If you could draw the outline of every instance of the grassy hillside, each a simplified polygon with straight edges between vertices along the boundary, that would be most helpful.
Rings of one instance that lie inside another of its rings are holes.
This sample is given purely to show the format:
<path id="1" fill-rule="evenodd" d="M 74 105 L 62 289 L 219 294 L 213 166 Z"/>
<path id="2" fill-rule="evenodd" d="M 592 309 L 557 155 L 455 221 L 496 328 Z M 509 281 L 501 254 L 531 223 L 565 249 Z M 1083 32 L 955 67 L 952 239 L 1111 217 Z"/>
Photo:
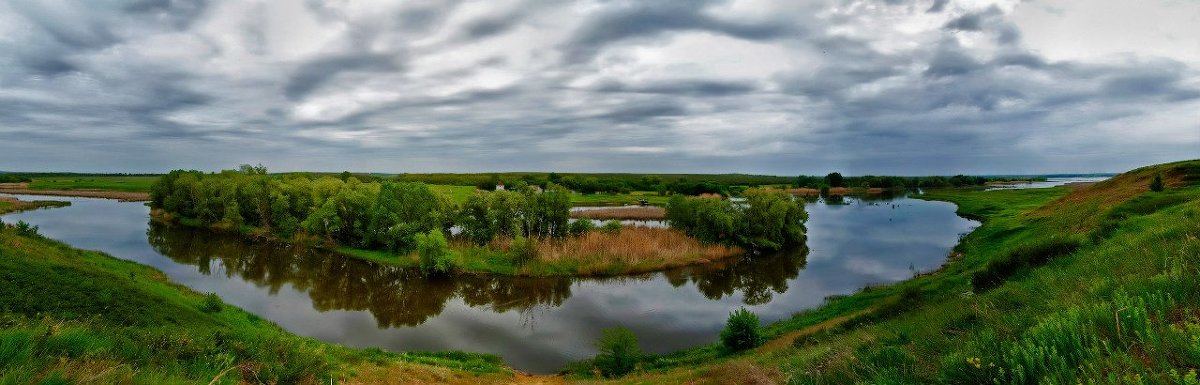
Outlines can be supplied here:
<path id="1" fill-rule="evenodd" d="M 927 193 L 924 198 L 957 202 L 961 214 L 982 220 L 984 225 L 964 238 L 943 270 L 889 287 L 870 288 L 851 296 L 829 299 L 826 305 L 768 327 L 772 341 L 752 352 L 725 356 L 715 346 L 644 360 L 641 372 L 616 381 L 622 383 L 764 383 L 819 384 L 862 383 L 885 384 L 925 383 L 1076 384 L 1196 383 L 1200 359 L 1200 160 L 1142 168 L 1073 192 L 1067 188 L 995 191 L 944 190 Z M 1168 188 L 1161 192 L 1148 191 L 1153 175 L 1162 175 Z M 589 383 L 591 375 L 582 369 L 571 376 Z"/>
<path id="2" fill-rule="evenodd" d="M 165 384 L 242 383 L 319 384 L 334 378 L 339 383 L 467 383 L 507 381 L 512 375 L 500 365 L 498 357 L 460 353 L 389 353 L 377 350 L 358 350 L 327 344 L 289 334 L 268 321 L 172 283 L 158 270 L 95 252 L 78 250 L 10 226 L 0 226 L 0 384 L 138 383 Z"/>

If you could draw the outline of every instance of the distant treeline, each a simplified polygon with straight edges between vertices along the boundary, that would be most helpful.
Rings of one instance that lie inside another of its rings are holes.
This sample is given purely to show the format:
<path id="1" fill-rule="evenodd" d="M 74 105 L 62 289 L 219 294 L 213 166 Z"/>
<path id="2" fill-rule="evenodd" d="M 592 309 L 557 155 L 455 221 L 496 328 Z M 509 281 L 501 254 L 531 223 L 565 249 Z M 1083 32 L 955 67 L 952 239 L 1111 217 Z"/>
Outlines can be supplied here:
<path id="1" fill-rule="evenodd" d="M 662 193 L 677 193 L 689 195 L 696 195 L 704 193 L 718 193 L 728 195 L 733 186 L 746 187 L 769 185 L 786 185 L 791 183 L 793 178 L 780 176 L 733 174 L 638 174 L 613 173 L 519 173 L 468 174 L 400 174 L 395 179 L 405 181 L 417 181 L 432 184 L 474 186 L 484 190 L 491 190 L 501 183 L 508 187 L 528 185 L 545 186 L 549 184 L 557 184 L 578 192 L 587 194 L 598 193 L 628 193 L 634 191 L 654 191 Z"/>
<path id="2" fill-rule="evenodd" d="M 560 238 L 568 235 L 570 192 L 551 184 L 544 192 L 495 192 L 484 198 L 474 199 L 462 208 L 444 196 L 433 192 L 426 184 L 417 182 L 377 181 L 363 182 L 355 177 L 340 178 L 329 176 L 311 178 L 303 175 L 269 176 L 264 168 L 244 166 L 239 170 L 227 170 L 212 175 L 196 171 L 175 170 L 158 180 L 151 189 L 151 206 L 193 224 L 260 228 L 285 239 L 301 233 L 331 240 L 347 246 L 404 253 L 414 250 L 421 235 L 437 232 L 448 233 L 451 227 L 459 226 L 477 242 L 485 243 L 497 234 L 534 238 Z"/>
<path id="3" fill-rule="evenodd" d="M 0 183 L 16 183 L 31 182 L 32 180 L 29 176 L 18 174 L 0 174 Z"/>
<path id="4" fill-rule="evenodd" d="M 86 173 L 64 172 L 0 172 L 0 177 L 7 175 L 19 175 L 28 178 L 40 178 L 63 177 L 114 177 L 131 176 L 144 177 L 161 176 L 164 174 L 158 173 Z"/>
<path id="5" fill-rule="evenodd" d="M 991 177 L 958 175 L 946 177 L 940 176 L 907 177 L 891 176 L 855 176 L 845 177 L 835 171 L 823 177 L 815 176 L 798 176 L 792 184 L 796 187 L 820 189 L 842 187 L 855 188 L 876 188 L 889 189 L 922 188 L 980 186 L 992 182 L 1027 181 L 1045 181 L 1046 177 Z"/>

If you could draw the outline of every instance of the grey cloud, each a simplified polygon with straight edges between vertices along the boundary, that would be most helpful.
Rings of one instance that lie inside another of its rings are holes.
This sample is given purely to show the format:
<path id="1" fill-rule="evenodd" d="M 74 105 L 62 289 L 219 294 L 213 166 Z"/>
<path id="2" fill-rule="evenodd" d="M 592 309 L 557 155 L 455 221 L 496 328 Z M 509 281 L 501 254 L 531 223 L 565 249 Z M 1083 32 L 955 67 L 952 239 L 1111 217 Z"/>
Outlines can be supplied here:
<path id="1" fill-rule="evenodd" d="M 718 19 L 703 11 L 714 1 L 693 1 L 671 0 L 645 3 L 640 2 L 611 5 L 594 18 L 585 22 L 562 47 L 566 61 L 574 63 L 587 61 L 607 45 L 634 38 L 653 38 L 670 31 L 702 30 L 749 40 L 764 40 L 799 35 L 800 26 L 780 23 L 745 23 L 733 20 Z"/>
<path id="2" fill-rule="evenodd" d="M 208 0 L 137 0 L 127 3 L 124 7 L 124 11 L 164 22 L 176 29 L 184 29 L 190 26 L 208 10 L 210 5 Z"/>
<path id="3" fill-rule="evenodd" d="M 697 79 L 658 81 L 641 84 L 632 84 L 616 81 L 606 81 L 592 88 L 596 91 L 603 92 L 661 94 L 695 96 L 725 96 L 749 93 L 757 89 L 753 83 L 745 82 Z"/>
<path id="4" fill-rule="evenodd" d="M 938 13 L 943 11 L 949 0 L 934 0 L 932 5 L 927 9 L 926 13 Z"/>
<path id="5" fill-rule="evenodd" d="M 947 22 L 944 28 L 953 30 L 972 31 L 978 31 L 982 29 L 982 15 L 978 13 L 974 13 L 970 14 L 964 15 Z"/>
<path id="6" fill-rule="evenodd" d="M 400 70 L 402 66 L 394 55 L 384 54 L 346 54 L 321 58 L 305 63 L 298 67 L 290 77 L 284 88 L 284 93 L 289 99 L 296 100 L 301 99 L 316 90 L 342 73 L 363 71 L 372 72 L 387 72 Z"/>
<path id="7" fill-rule="evenodd" d="M 944 42 L 929 61 L 929 67 L 924 71 L 925 75 L 933 77 L 938 77 L 962 75 L 968 74 L 981 68 L 981 65 L 973 58 L 968 55 L 955 43 L 948 43 Z"/>
<path id="8" fill-rule="evenodd" d="M 842 12 L 820 19 L 817 3 L 776 2 L 777 9 L 726 12 L 727 1 L 603 2 L 571 5 L 535 1 L 480 13 L 481 2 L 387 3 L 366 13 L 340 3 L 308 1 L 308 11 L 320 21 L 322 43 L 300 55 L 285 56 L 268 45 L 285 39 L 262 22 L 265 13 L 233 15 L 202 1 L 151 0 L 94 4 L 0 0 L 0 26 L 19 34 L 0 41 L 0 136 L 0 164 L 13 169 L 92 171 L 162 171 L 169 166 L 210 169 L 260 161 L 277 170 L 468 171 L 514 170 L 809 173 L 936 173 L 1104 171 L 1194 154 L 1196 143 L 1187 134 L 1197 127 L 1178 112 L 1200 104 L 1200 72 L 1195 63 L 1134 55 L 1106 60 L 1063 59 L 1024 47 L 1021 27 L 997 7 L 980 9 L 943 0 L 887 1 L 896 7 L 841 7 Z M 724 57 L 717 62 L 664 55 L 654 49 L 676 36 L 693 33 L 719 35 L 779 51 L 794 65 L 783 69 L 758 57 Z M 1136 130 L 1143 121 L 1184 139 L 1156 144 L 1151 157 L 1141 143 L 1093 128 L 1116 125 Z M 884 39 L 890 25 L 863 24 L 902 14 L 935 20 L 926 31 L 905 34 L 906 45 Z M 515 44 L 494 37 L 518 28 L 535 30 L 537 38 Z M 636 47 L 638 53 L 603 61 L 591 60 L 610 49 Z M 233 27 L 214 36 L 207 21 L 234 18 Z M 169 46 L 175 40 L 212 50 L 201 53 Z M 981 37 L 1001 44 L 961 44 Z M 1053 156 L 1039 152 L 1037 145 L 1054 145 Z"/>
<path id="9" fill-rule="evenodd" d="M 635 103 L 618 107 L 592 117 L 616 123 L 636 123 L 658 118 L 686 115 L 688 111 L 685 107 L 677 103 L 665 101 L 650 103 Z"/>

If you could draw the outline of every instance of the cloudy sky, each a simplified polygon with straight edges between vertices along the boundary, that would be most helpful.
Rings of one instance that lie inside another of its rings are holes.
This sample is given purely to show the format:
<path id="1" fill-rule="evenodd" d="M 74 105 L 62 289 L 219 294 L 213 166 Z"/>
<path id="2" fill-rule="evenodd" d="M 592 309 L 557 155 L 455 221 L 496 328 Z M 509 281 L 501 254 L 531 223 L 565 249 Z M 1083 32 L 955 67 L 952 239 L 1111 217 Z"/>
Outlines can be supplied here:
<path id="1" fill-rule="evenodd" d="M 1038 0 L 1034 1 L 904 0 L 555 1 L 169 0 L 0 0 L 0 170 L 153 172 L 176 168 L 219 169 L 260 162 L 274 171 L 299 170 L 405 172 L 434 171 L 576 171 L 739 172 L 790 175 L 838 170 L 851 174 L 1025 173 L 1119 171 L 1146 164 L 1200 157 L 1200 0 Z"/>

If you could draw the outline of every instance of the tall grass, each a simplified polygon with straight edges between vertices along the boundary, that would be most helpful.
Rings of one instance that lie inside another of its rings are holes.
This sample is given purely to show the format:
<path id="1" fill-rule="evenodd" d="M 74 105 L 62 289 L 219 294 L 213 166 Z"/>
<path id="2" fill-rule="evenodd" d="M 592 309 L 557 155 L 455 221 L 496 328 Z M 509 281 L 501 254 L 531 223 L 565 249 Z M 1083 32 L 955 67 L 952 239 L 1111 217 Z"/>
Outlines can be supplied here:
<path id="1" fill-rule="evenodd" d="M 644 206 L 639 206 L 635 207 L 616 207 L 571 211 L 571 218 L 583 218 L 599 220 L 661 220 L 666 218 L 666 210 L 660 207 Z"/>

